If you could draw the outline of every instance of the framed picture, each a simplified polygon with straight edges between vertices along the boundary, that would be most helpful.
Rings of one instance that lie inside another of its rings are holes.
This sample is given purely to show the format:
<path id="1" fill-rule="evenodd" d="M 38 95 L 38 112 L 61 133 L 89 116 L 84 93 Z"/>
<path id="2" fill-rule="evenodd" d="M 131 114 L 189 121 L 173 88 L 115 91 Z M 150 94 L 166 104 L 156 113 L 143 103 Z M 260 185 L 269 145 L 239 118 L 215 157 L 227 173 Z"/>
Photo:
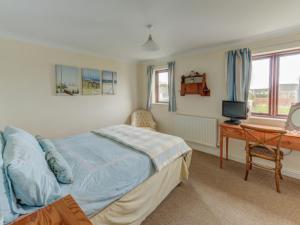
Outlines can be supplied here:
<path id="1" fill-rule="evenodd" d="M 55 65 L 56 71 L 56 93 L 57 95 L 68 96 L 73 96 L 80 95 L 81 85 L 81 78 L 80 69 L 76 67 L 60 65 Z"/>
<path id="2" fill-rule="evenodd" d="M 109 95 L 113 95 L 116 94 L 117 82 L 117 73 L 112 71 L 103 71 L 102 74 L 102 90 L 103 94 Z"/>
<path id="3" fill-rule="evenodd" d="M 83 68 L 82 71 L 82 94 L 85 95 L 100 95 L 101 93 L 101 75 L 100 70 L 94 69 Z"/>

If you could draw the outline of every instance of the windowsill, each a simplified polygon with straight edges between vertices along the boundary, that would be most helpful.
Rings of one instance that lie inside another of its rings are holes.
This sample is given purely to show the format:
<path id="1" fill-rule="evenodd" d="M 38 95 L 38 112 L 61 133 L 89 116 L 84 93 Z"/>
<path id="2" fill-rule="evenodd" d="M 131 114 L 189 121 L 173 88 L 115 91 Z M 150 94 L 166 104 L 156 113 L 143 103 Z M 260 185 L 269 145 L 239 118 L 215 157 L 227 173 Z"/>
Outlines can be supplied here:
<path id="1" fill-rule="evenodd" d="M 168 106 L 168 103 L 152 103 L 152 105 L 157 105 L 164 106 Z"/>
<path id="2" fill-rule="evenodd" d="M 285 118 L 267 117 L 268 116 L 253 116 L 255 115 L 251 116 L 253 115 L 249 116 L 250 121 L 251 119 L 258 120 L 274 121 L 286 122 L 287 119 Z"/>
<path id="3" fill-rule="evenodd" d="M 272 126 L 284 128 L 285 126 L 286 119 L 282 118 L 267 117 L 253 116 L 249 116 L 247 120 L 246 119 L 246 123 L 257 124 L 261 125 Z"/>

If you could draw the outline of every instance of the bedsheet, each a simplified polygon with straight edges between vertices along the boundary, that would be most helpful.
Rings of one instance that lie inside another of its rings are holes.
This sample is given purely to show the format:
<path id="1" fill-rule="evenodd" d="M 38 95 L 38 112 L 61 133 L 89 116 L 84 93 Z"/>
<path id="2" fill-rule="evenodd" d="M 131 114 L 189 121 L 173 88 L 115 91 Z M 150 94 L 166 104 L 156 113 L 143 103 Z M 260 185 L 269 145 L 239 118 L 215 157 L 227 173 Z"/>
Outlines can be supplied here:
<path id="1" fill-rule="evenodd" d="M 62 139 L 52 140 L 59 151 L 67 161 L 71 167 L 75 178 L 73 184 L 61 184 L 62 195 L 71 194 L 76 200 L 87 216 L 91 216 L 100 211 L 112 202 L 118 199 L 128 192 L 133 189 L 153 174 L 155 170 L 149 157 L 142 153 L 123 145 L 108 139 L 92 133 L 86 133 Z"/>

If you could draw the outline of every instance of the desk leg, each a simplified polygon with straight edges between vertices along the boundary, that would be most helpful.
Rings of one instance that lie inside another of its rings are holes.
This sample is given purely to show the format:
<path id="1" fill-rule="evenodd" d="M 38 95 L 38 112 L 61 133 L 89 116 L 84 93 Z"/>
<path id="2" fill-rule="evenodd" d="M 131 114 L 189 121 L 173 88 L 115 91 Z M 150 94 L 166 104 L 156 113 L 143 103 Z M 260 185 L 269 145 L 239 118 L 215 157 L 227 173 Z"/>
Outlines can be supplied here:
<path id="1" fill-rule="evenodd" d="M 228 137 L 224 138 L 226 139 L 226 160 L 228 160 L 228 142 L 229 138 Z"/>
<path id="2" fill-rule="evenodd" d="M 223 164 L 222 166 L 223 162 L 223 133 L 221 128 L 220 135 L 220 166 L 221 170 L 223 167 Z"/>

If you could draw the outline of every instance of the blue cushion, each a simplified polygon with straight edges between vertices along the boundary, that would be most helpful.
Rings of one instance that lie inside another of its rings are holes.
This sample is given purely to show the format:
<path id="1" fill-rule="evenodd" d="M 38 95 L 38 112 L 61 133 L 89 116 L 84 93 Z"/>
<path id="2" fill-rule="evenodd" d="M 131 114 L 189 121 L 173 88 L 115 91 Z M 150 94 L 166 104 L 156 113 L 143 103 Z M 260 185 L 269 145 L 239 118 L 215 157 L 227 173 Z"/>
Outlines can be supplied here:
<path id="1" fill-rule="evenodd" d="M 30 206 L 43 206 L 52 202 L 60 197 L 60 188 L 55 177 L 49 168 L 45 159 L 45 154 L 36 140 L 32 135 L 20 129 L 8 127 L 4 131 L 4 136 L 6 140 L 6 144 L 3 156 L 7 179 L 9 186 L 11 195 L 14 195 L 20 204 Z M 19 207 L 16 206 L 12 208 L 17 213 Z"/>
<path id="2" fill-rule="evenodd" d="M 3 163 L 3 158 L 2 158 L 4 146 L 5 146 L 5 142 L 3 138 L 2 132 L 0 130 L 0 213 L 4 218 L 4 222 L 5 224 L 11 221 L 17 217 L 18 215 L 12 212 L 10 205 L 9 193 L 8 186 L 6 180 Z"/>
<path id="3" fill-rule="evenodd" d="M 50 168 L 55 175 L 58 181 L 65 184 L 69 184 L 73 182 L 73 174 L 71 169 L 69 165 L 65 159 L 63 157 L 57 150 L 53 143 L 48 139 L 44 138 L 40 136 L 36 136 L 37 139 L 46 155 L 46 160 Z"/>

